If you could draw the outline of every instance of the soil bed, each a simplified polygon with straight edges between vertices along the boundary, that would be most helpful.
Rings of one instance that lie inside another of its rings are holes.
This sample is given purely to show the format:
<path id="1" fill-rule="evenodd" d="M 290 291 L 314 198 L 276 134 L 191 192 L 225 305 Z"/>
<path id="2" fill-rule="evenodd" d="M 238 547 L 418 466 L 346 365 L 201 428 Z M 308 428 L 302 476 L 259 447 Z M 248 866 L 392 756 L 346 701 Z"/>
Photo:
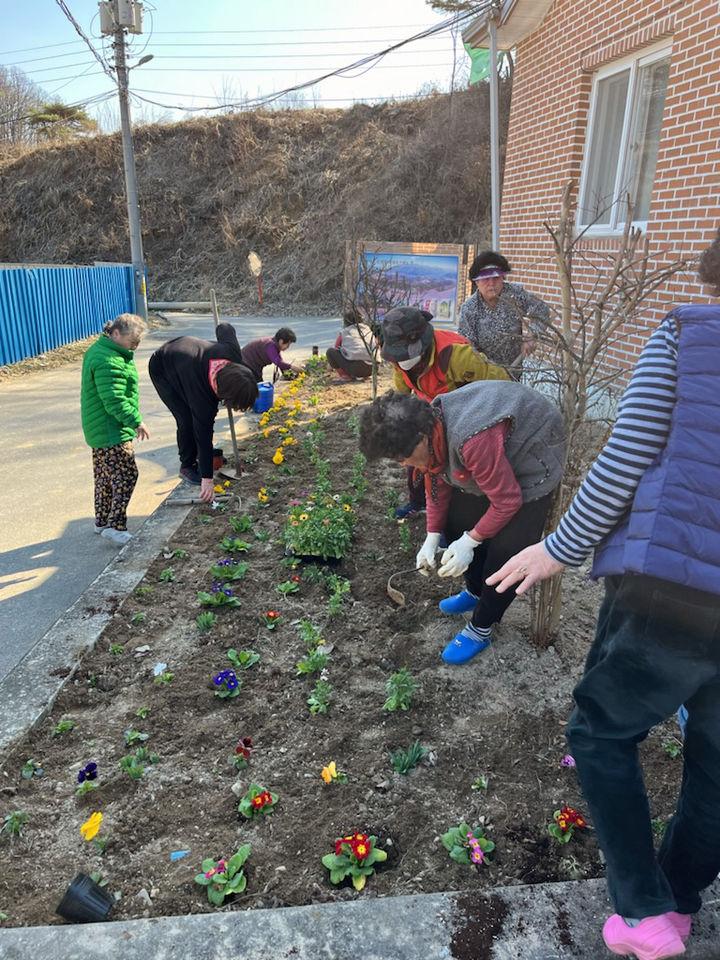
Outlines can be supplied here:
<path id="1" fill-rule="evenodd" d="M 259 433 L 243 443 L 242 509 L 194 510 L 151 567 L 139 591 L 119 600 L 113 620 L 59 696 L 51 715 L 12 748 L 3 762 L 0 815 L 19 809 L 29 816 L 22 837 L 0 836 L 0 910 L 7 914 L 6 926 L 62 922 L 53 912 L 76 871 L 98 872 L 118 898 L 112 920 L 214 911 L 194 878 L 204 857 L 225 858 L 249 842 L 248 889 L 225 909 L 280 907 L 364 896 L 389 896 L 601 876 L 602 868 L 592 830 L 579 831 L 568 845 L 559 845 L 546 831 L 554 811 L 566 803 L 587 816 L 573 769 L 561 766 L 572 691 L 590 642 L 601 589 L 578 571 L 567 575 L 563 621 L 555 644 L 541 652 L 528 639 L 529 604 L 520 598 L 507 613 L 491 648 L 466 667 L 447 668 L 439 653 L 464 620 L 441 615 L 436 604 L 458 586 L 414 573 L 414 555 L 424 535 L 424 516 L 409 521 L 410 547 L 404 550 L 399 525 L 387 515 L 392 497 L 404 501 L 404 471 L 386 462 L 365 467 L 368 488 L 358 508 L 351 550 L 337 567 L 324 568 L 351 582 L 339 615 L 329 616 L 327 583 L 312 565 L 286 567 L 281 533 L 292 501 L 314 491 L 317 473 L 302 447 L 308 421 L 317 416 L 323 432 L 319 455 L 329 460 L 333 494 L 349 492 L 357 446 L 352 409 L 370 399 L 366 384 L 332 386 L 323 374 L 302 384 L 296 396 L 302 407 L 283 466 L 272 464 L 284 418 L 274 414 L 268 438 Z M 200 632 L 197 591 L 212 589 L 210 566 L 229 556 L 217 544 L 232 534 L 230 516 L 251 515 L 253 530 L 237 535 L 250 543 L 246 578 L 231 585 L 243 606 L 218 610 L 218 625 Z M 389 855 L 360 895 L 349 886 L 332 886 L 321 860 L 339 837 L 357 829 L 375 835 Z M 678 731 L 672 723 L 653 732 L 642 748 L 653 816 L 668 817 L 681 768 L 662 745 Z M 319 627 L 324 641 L 333 696 L 326 714 L 310 714 L 307 702 L 316 678 L 295 671 L 305 652 L 299 625 L 304 619 Z M 479 870 L 452 862 L 439 836 L 464 821 L 482 827 L 496 849 Z M 255 650 L 261 661 L 243 672 L 240 696 L 226 700 L 214 696 L 213 676 L 230 666 L 226 649 Z M 126 729 L 149 734 L 146 747 L 160 758 L 135 782 L 120 767 Z M 253 781 L 280 796 L 273 814 L 252 822 L 238 817 L 238 797 Z M 386 679 L 403 666 L 420 687 L 408 712 L 383 710 Z M 388 754 L 417 740 L 430 752 L 406 777 L 395 773 Z M 99 836 L 108 840 L 104 855 L 81 837 L 80 827 L 95 810 L 104 814 Z M 98 789 L 76 798 L 77 772 L 90 761 L 98 763 Z M 254 747 L 248 768 L 238 771 L 228 762 L 240 737 L 251 737 Z M 348 783 L 324 784 L 320 770 L 333 759 Z M 280 612 L 284 621 L 271 632 L 258 619 L 268 609 Z M 299 575 L 299 592 L 283 598 L 274 588 Z M 399 608 L 385 591 L 391 574 L 407 605 Z M 166 686 L 154 682 L 154 667 L 163 662 L 174 678 Z M 22 779 L 23 763 L 42 760 L 43 775 Z M 52 737 L 56 723 L 73 719 L 73 730 Z M 32 886 L 16 882 L 34 862 Z M 488 779 L 486 789 L 470 789 L 482 774 Z M 269 493 L 266 505 L 257 498 L 262 487 Z M 175 580 L 160 580 L 169 567 Z"/>

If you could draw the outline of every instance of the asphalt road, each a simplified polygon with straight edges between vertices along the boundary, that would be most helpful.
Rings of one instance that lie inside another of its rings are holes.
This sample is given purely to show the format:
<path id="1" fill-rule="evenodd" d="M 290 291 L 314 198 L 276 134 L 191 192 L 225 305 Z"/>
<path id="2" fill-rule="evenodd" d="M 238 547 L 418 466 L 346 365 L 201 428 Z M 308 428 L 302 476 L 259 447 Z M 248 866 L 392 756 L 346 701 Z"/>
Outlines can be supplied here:
<path id="1" fill-rule="evenodd" d="M 0 468 L 0 681 L 13 669 L 93 581 L 117 552 L 118 547 L 93 533 L 93 490 L 90 449 L 85 444 L 81 430 L 79 400 L 81 361 L 58 368 L 36 372 L 0 384 L 2 456 Z M 186 334 L 213 340 L 213 321 L 210 315 L 167 314 L 172 326 L 149 331 L 135 354 L 140 378 L 140 407 L 151 438 L 135 444 L 140 477 L 128 511 L 128 528 L 133 533 L 178 484 L 174 421 L 155 393 L 147 373 L 147 359 L 162 341 Z M 291 326 L 299 340 L 285 355 L 291 361 L 306 359 L 317 344 L 322 354 L 333 343 L 342 322 L 337 318 L 221 318 L 234 324 L 241 344 L 253 338 L 274 333 L 280 326 Z M 215 442 L 231 450 L 226 414 L 218 412 Z M 243 414 L 235 416 L 239 435 L 244 430 Z"/>

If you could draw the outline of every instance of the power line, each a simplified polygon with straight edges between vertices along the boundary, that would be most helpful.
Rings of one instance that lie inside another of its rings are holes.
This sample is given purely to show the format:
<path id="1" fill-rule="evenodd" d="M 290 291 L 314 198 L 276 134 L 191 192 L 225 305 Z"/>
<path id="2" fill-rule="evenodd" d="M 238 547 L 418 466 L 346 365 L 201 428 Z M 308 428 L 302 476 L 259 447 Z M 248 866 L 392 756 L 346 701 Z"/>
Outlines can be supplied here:
<path id="1" fill-rule="evenodd" d="M 311 87 L 325 80 L 336 76 L 341 77 L 348 72 L 366 66 L 369 70 L 388 54 L 408 44 L 444 31 L 469 19 L 477 17 L 478 13 L 491 5 L 492 0 L 486 0 L 483 4 L 471 11 L 464 11 L 404 40 L 355 62 L 322 75 L 312 80 L 297 84 L 273 94 L 250 98 L 238 103 L 234 102 L 219 104 L 213 107 L 184 107 L 180 105 L 160 103 L 138 95 L 137 99 L 165 109 L 175 109 L 187 112 L 196 112 L 240 107 L 246 109 L 265 105 L 293 92 Z"/>
<path id="2" fill-rule="evenodd" d="M 116 85 L 117 82 L 115 76 L 102 58 L 95 49 L 87 36 L 86 36 L 68 8 L 64 0 L 56 0 L 56 2 L 65 15 L 72 24 L 78 34 L 88 47 L 101 66 L 104 72 L 111 78 Z"/>

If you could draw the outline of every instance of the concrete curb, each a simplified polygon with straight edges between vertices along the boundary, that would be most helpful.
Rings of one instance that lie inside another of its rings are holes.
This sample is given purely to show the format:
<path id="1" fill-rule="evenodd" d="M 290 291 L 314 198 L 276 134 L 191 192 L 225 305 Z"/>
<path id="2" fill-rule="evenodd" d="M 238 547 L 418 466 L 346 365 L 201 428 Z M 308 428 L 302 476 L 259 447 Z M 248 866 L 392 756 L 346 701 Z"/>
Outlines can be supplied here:
<path id="1" fill-rule="evenodd" d="M 224 960 L 255 960 L 260 957 L 276 960 L 474 960 L 576 960 L 609 956 L 601 940 L 601 924 L 611 911 L 602 879 L 578 882 L 500 888 L 477 894 L 449 893 L 374 899 L 271 910 L 221 911 L 211 914 L 123 922 L 10 929 L 0 932 L 0 954 L 4 960 L 23 960 L 38 955 L 47 960 Z M 706 908 L 697 918 L 685 957 L 689 960 L 719 960 L 720 946 L 717 929 L 720 883 L 706 891 Z"/>

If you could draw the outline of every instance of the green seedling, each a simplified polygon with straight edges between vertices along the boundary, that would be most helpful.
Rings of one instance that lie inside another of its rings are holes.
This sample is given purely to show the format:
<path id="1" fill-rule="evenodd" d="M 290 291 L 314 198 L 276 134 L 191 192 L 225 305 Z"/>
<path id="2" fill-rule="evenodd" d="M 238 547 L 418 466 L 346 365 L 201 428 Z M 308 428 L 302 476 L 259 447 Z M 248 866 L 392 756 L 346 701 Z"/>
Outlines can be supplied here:
<path id="1" fill-rule="evenodd" d="M 75 722 L 74 720 L 60 720 L 53 728 L 51 732 L 51 737 L 58 737 L 73 729 Z"/>
<path id="2" fill-rule="evenodd" d="M 420 761 L 428 754 L 428 750 L 419 744 L 417 739 L 406 751 L 401 748 L 394 752 L 390 751 L 390 756 L 395 772 L 402 775 L 406 775 L 419 764 Z"/>
<path id="3" fill-rule="evenodd" d="M 386 682 L 386 692 L 388 696 L 382 709 L 392 712 L 398 710 L 407 711 L 411 704 L 413 697 L 419 688 L 419 684 L 409 675 L 407 668 L 404 667 L 390 676 Z"/>

